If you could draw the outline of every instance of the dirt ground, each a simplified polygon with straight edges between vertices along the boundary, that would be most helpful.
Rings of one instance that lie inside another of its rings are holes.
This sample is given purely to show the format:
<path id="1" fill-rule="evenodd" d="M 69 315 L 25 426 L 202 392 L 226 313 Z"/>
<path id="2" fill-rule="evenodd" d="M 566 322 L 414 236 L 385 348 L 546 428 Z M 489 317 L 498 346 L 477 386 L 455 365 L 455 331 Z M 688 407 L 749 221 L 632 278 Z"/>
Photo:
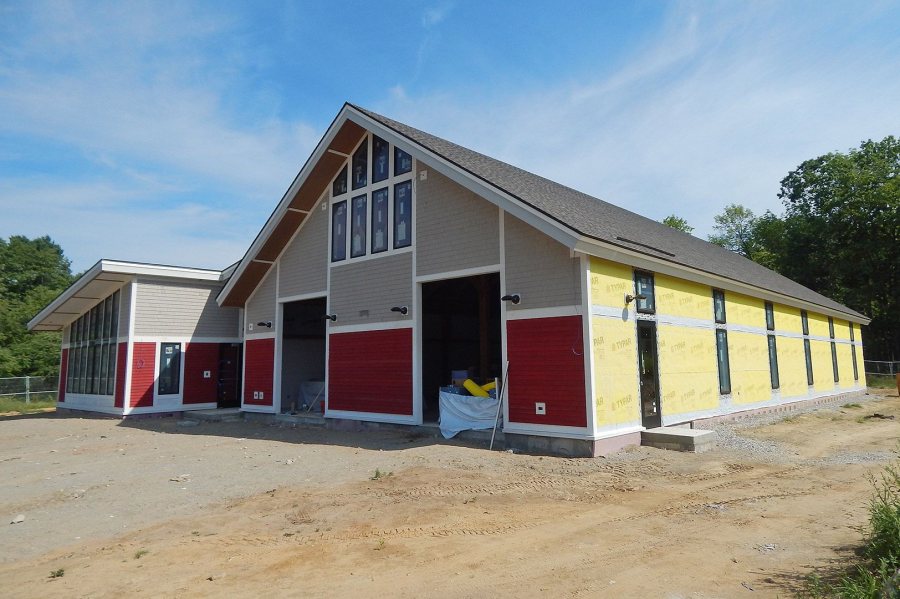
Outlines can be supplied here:
<path id="1" fill-rule="evenodd" d="M 241 422 L 182 427 L 171 419 L 125 421 L 44 415 L 0 418 L 0 531 L 0 593 L 7 597 L 200 596 L 259 597 L 303 596 L 478 597 L 490 596 L 605 597 L 787 597 L 802 587 L 807 572 L 845 560 L 859 543 L 871 487 L 866 477 L 897 458 L 900 406 L 896 391 L 874 391 L 861 405 L 821 410 L 771 424 L 739 428 L 719 450 L 697 455 L 638 447 L 599 459 L 567 459 L 494 452 L 400 432 L 346 433 Z M 866 418 L 876 412 L 896 419 Z"/>

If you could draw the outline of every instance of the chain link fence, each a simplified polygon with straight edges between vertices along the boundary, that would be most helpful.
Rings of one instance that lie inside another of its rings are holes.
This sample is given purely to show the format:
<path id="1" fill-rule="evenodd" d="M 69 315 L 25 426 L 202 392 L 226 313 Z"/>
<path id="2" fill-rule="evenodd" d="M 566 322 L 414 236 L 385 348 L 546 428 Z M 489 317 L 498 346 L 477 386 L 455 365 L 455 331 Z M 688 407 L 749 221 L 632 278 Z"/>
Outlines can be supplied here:
<path id="1" fill-rule="evenodd" d="M 42 377 L 18 377 L 0 378 L 0 399 L 4 399 L 22 402 L 29 405 L 33 402 L 42 402 L 55 401 L 57 395 L 58 377 L 54 375 Z"/>

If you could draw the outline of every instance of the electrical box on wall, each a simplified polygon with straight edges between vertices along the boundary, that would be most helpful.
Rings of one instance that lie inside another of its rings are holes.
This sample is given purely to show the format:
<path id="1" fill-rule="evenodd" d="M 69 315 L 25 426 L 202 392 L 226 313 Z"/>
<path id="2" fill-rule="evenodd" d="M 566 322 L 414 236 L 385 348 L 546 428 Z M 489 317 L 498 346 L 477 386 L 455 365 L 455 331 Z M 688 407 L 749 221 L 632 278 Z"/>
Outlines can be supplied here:
<path id="1" fill-rule="evenodd" d="M 546 415 L 546 404 L 543 402 L 536 402 L 535 405 L 535 414 L 540 415 Z"/>
<path id="2" fill-rule="evenodd" d="M 203 371 L 203 377 L 204 379 L 208 379 L 211 378 L 211 371 L 207 370 Z"/>
<path id="3" fill-rule="evenodd" d="M 258 391 L 254 391 L 253 394 L 253 399 L 256 400 L 260 399 L 259 395 L 260 395 Z"/>

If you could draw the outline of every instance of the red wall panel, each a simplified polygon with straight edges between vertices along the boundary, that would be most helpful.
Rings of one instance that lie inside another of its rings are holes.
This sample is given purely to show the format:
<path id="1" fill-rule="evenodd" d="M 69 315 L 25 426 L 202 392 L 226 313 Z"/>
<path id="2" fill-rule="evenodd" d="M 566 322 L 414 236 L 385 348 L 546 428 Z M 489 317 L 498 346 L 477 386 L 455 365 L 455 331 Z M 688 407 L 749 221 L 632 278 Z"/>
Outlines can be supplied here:
<path id="1" fill-rule="evenodd" d="M 133 346 L 131 392 L 130 407 L 151 407 L 153 403 L 155 377 L 156 343 L 150 342 L 135 342 Z"/>
<path id="2" fill-rule="evenodd" d="M 63 403 L 65 400 L 67 376 L 68 360 L 68 355 L 69 351 L 67 347 L 61 350 L 61 355 L 58 392 L 58 402 Z"/>
<path id="3" fill-rule="evenodd" d="M 273 406 L 273 377 L 274 355 L 274 338 L 252 339 L 245 342 L 245 353 L 244 404 L 269 406 Z M 263 399 L 254 399 L 254 392 L 263 392 Z"/>
<path id="4" fill-rule="evenodd" d="M 117 408 L 122 408 L 124 405 L 125 386 L 126 382 L 127 358 L 127 352 L 128 344 L 124 342 L 118 344 L 117 353 L 114 405 Z"/>
<path id="5" fill-rule="evenodd" d="M 219 343 L 187 343 L 185 349 L 183 404 L 209 403 L 217 401 L 217 392 L 219 347 Z M 204 371 L 210 371 L 210 378 L 203 378 Z"/>
<path id="6" fill-rule="evenodd" d="M 507 322 L 507 352 L 509 363 L 508 386 L 509 418 L 511 422 L 584 427 L 587 423 L 587 403 L 585 393 L 585 362 L 583 340 L 582 320 L 580 316 L 511 320 Z M 547 415 L 536 415 L 535 402 L 545 402 Z"/>
<path id="7" fill-rule="evenodd" d="M 327 409 L 403 415 L 411 415 L 413 411 L 412 372 L 412 328 L 333 334 L 329 336 L 329 386 L 327 394 Z"/>

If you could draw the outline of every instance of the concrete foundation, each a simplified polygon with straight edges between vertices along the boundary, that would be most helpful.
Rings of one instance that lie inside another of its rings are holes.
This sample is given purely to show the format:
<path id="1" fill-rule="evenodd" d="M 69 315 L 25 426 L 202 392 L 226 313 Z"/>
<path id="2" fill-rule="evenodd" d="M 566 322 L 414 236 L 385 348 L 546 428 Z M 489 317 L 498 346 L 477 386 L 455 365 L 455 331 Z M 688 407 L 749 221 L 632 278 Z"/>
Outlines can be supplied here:
<path id="1" fill-rule="evenodd" d="M 641 445 L 662 449 L 700 453 L 716 448 L 716 431 L 679 427 L 661 427 L 646 430 L 641 433 Z"/>

